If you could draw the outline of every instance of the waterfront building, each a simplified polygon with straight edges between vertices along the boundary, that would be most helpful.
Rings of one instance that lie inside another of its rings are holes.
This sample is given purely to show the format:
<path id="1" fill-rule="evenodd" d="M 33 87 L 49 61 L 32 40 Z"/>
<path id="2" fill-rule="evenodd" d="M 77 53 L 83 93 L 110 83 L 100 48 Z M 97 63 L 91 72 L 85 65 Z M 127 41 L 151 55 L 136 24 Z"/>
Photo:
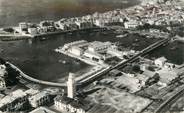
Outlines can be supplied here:
<path id="1" fill-rule="evenodd" d="M 101 42 L 97 41 L 91 42 L 88 43 L 88 42 L 84 40 L 80 40 L 78 41 L 72 42 L 64 45 L 63 48 L 58 48 L 61 49 L 63 50 L 61 51 L 67 52 L 71 54 L 75 57 L 77 58 L 80 57 L 85 57 L 83 58 L 88 59 L 94 61 L 98 63 L 103 63 L 108 59 L 114 58 L 117 55 L 111 54 L 110 55 L 107 51 L 109 47 L 110 49 L 112 45 L 110 42 Z"/>
<path id="2" fill-rule="evenodd" d="M 108 54 L 104 53 L 106 54 L 102 54 L 95 52 L 91 52 L 88 50 L 86 51 L 85 51 L 83 55 L 88 58 L 92 60 L 93 61 L 100 63 L 104 63 L 104 61 L 106 61 L 108 59 L 114 58 L 114 55 Z"/>
<path id="3" fill-rule="evenodd" d="M 30 112 L 28 113 L 58 113 L 56 112 L 55 112 L 45 107 L 41 107 L 37 108 Z"/>
<path id="4" fill-rule="evenodd" d="M 41 27 L 43 28 L 39 27 L 38 30 L 38 31 L 41 35 L 41 33 L 45 33 L 49 30 L 48 29 L 47 27 Z"/>
<path id="5" fill-rule="evenodd" d="M 66 50 L 74 46 L 79 46 L 85 44 L 87 44 L 87 41 L 83 40 L 78 40 L 80 41 L 76 41 L 69 43 L 65 44 L 63 48 L 65 49 L 63 50 Z"/>
<path id="6" fill-rule="evenodd" d="M 65 23 L 66 25 L 69 29 L 67 30 L 78 30 L 79 28 L 79 27 L 76 23 L 72 22 L 69 22 Z"/>
<path id="7" fill-rule="evenodd" d="M 93 41 L 95 42 L 91 42 L 89 45 L 88 50 L 91 52 L 95 52 L 93 53 L 100 52 L 106 52 L 108 48 L 112 46 L 113 45 L 109 42 L 105 42 Z"/>
<path id="8" fill-rule="evenodd" d="M 165 57 L 161 57 L 156 59 L 155 58 L 154 64 L 155 62 L 155 65 L 162 68 L 162 66 L 163 68 L 167 60 Z"/>
<path id="9" fill-rule="evenodd" d="M 24 22 L 20 22 L 22 23 L 19 23 L 19 26 L 20 32 L 27 31 L 28 27 L 28 23 Z"/>
<path id="10" fill-rule="evenodd" d="M 67 97 L 73 99 L 75 97 L 76 93 L 76 85 L 74 77 L 74 74 L 73 73 L 69 73 L 69 75 L 67 83 Z"/>
<path id="11" fill-rule="evenodd" d="M 77 26 L 78 24 L 79 29 L 83 29 L 92 28 L 93 26 L 92 22 L 84 21 L 77 21 L 75 22 Z"/>
<path id="12" fill-rule="evenodd" d="M 28 28 L 28 33 L 32 35 L 36 35 L 38 32 L 37 28 Z"/>
<path id="13" fill-rule="evenodd" d="M 69 30 L 69 28 L 66 24 L 61 21 L 59 21 L 55 23 L 55 25 L 57 29 L 61 29 L 61 30 L 65 31 Z"/>
<path id="14" fill-rule="evenodd" d="M 46 27 L 47 25 L 47 27 L 56 25 L 54 23 L 54 21 L 41 21 L 40 24 L 41 29 L 42 27 Z"/>
<path id="15" fill-rule="evenodd" d="M 38 32 L 40 33 L 53 32 L 56 30 L 54 21 L 41 21 L 38 28 Z"/>
<path id="16" fill-rule="evenodd" d="M 99 27 L 104 27 L 105 25 L 105 20 L 101 19 L 96 19 L 94 20 L 93 21 L 94 25 L 98 26 Z"/>
<path id="17" fill-rule="evenodd" d="M 24 107 L 25 105 L 26 107 L 27 100 L 27 96 L 25 92 L 22 92 L 24 91 L 20 89 L 18 90 L 17 90 L 11 93 L 0 100 L 0 110 L 3 112 L 14 112 Z"/>
<path id="18" fill-rule="evenodd" d="M 29 100 L 28 98 L 30 105 L 31 103 L 31 106 L 35 108 L 42 105 L 47 104 L 49 103 L 47 102 L 50 102 L 49 94 L 45 91 L 41 91 L 43 92 L 40 92 L 30 97 L 29 96 Z"/>
<path id="19" fill-rule="evenodd" d="M 104 58 L 103 60 L 103 55 L 102 55 L 98 53 L 87 51 L 85 51 L 84 54 L 84 56 L 94 61 L 99 62 L 103 62 Z"/>
<path id="20" fill-rule="evenodd" d="M 78 56 L 82 56 L 84 53 L 84 49 L 81 48 L 77 46 L 72 46 L 74 47 L 71 47 L 68 51 L 74 55 Z"/>
<path id="21" fill-rule="evenodd" d="M 142 23 L 135 20 L 132 20 L 124 23 L 124 27 L 127 29 L 129 29 L 133 28 L 133 29 L 142 24 Z"/>

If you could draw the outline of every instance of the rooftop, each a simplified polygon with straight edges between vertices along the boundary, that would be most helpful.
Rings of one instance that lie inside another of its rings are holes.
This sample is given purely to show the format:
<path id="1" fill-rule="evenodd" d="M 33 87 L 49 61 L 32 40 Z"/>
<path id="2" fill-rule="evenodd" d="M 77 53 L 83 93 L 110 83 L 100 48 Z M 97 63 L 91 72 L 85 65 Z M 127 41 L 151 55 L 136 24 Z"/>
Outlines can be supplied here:
<path id="1" fill-rule="evenodd" d="M 164 57 L 159 57 L 161 58 L 159 58 L 155 60 L 159 60 L 164 62 L 168 60 Z"/>
<path id="2" fill-rule="evenodd" d="M 0 65 L 0 76 L 4 76 L 6 72 L 6 68 L 5 65 Z"/>
<path id="3" fill-rule="evenodd" d="M 63 103 L 67 105 L 71 105 L 72 107 L 85 110 L 89 109 L 89 105 L 88 107 L 89 103 L 88 102 L 82 99 L 77 98 L 79 99 L 72 99 L 65 96 L 58 96 L 55 98 L 55 102 L 56 101 Z"/>
<path id="4" fill-rule="evenodd" d="M 24 92 L 27 93 L 25 94 L 31 95 L 31 96 L 36 94 L 39 93 L 39 90 L 30 89 Z"/>
<path id="5" fill-rule="evenodd" d="M 23 90 L 19 89 L 6 96 L 0 100 L 0 107 L 1 107 L 16 100 L 16 99 L 21 98 L 25 96 L 26 96 L 26 94 Z"/>
<path id="6" fill-rule="evenodd" d="M 53 111 L 52 111 L 49 109 L 45 107 L 40 107 L 28 113 L 57 113 Z"/>
<path id="7" fill-rule="evenodd" d="M 29 98 L 29 99 L 34 100 L 38 100 L 48 95 L 48 92 L 47 91 L 44 91 L 40 92 L 36 94 Z"/>
<path id="8" fill-rule="evenodd" d="M 111 45 L 111 43 L 110 42 L 106 42 L 94 41 L 95 42 L 91 42 L 89 46 L 89 47 L 96 48 L 107 45 Z"/>

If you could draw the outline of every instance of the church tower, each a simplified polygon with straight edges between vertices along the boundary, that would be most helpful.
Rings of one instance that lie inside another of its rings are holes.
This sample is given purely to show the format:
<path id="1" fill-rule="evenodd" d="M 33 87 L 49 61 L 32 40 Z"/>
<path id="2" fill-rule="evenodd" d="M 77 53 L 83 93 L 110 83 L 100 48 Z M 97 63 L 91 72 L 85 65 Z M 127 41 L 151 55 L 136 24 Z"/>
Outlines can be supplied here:
<path id="1" fill-rule="evenodd" d="M 67 83 L 67 96 L 68 98 L 72 98 L 72 100 L 75 96 L 76 92 L 76 85 L 74 75 L 73 73 L 69 73 L 69 75 Z"/>

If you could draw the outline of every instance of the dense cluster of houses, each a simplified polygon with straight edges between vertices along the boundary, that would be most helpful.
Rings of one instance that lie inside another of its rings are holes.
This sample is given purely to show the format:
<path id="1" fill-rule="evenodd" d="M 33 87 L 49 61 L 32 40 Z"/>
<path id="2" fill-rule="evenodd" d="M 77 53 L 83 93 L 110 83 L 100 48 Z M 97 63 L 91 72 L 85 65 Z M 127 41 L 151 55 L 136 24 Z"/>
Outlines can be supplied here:
<path id="1" fill-rule="evenodd" d="M 1 91 L 6 89 L 6 79 L 7 75 L 6 66 L 4 65 L 0 65 L 0 89 Z"/>
<path id="2" fill-rule="evenodd" d="M 88 15 L 80 17 L 67 18 L 63 18 L 58 21 L 42 21 L 38 24 L 35 24 L 23 22 L 19 23 L 19 27 L 14 31 L 24 34 L 30 34 L 32 35 L 46 33 L 50 32 L 65 31 L 70 31 L 98 27 L 102 27 L 110 25 L 115 24 L 123 25 L 126 29 L 134 29 L 138 27 L 138 26 L 142 26 L 146 24 L 154 25 L 158 26 L 162 25 L 181 24 L 184 20 L 184 14 L 181 7 L 177 6 L 173 6 L 170 2 L 166 4 L 162 5 L 163 4 L 152 4 L 145 2 L 144 3 L 146 4 L 144 4 L 126 9 L 119 9 L 103 13 L 99 13 L 97 12 L 91 15 Z M 159 3 L 163 3 L 163 0 L 159 0 Z M 155 1 L 158 2 L 158 0 Z"/>

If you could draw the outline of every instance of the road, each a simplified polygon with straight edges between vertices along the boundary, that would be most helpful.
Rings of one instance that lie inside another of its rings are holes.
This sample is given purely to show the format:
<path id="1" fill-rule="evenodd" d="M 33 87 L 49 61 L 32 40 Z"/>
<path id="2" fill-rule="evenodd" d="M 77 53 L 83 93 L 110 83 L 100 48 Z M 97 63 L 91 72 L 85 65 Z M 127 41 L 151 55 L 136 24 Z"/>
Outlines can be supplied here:
<path id="1" fill-rule="evenodd" d="M 20 75 L 18 75 L 26 80 L 36 83 L 43 85 L 45 85 L 53 87 L 57 87 L 66 88 L 66 84 L 64 83 L 58 83 L 45 81 L 36 79 L 29 76 L 20 70 L 19 68 L 12 64 L 8 62 L 6 63 L 8 64 L 14 69 L 20 73 Z"/>

